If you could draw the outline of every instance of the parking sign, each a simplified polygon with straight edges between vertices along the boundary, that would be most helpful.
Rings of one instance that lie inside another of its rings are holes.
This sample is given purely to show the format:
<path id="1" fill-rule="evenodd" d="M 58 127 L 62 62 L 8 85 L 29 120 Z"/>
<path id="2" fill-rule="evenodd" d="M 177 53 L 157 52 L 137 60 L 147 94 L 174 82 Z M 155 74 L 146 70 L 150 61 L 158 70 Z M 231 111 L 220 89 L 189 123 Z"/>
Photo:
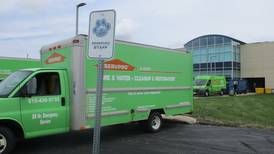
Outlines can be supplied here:
<path id="1" fill-rule="evenodd" d="M 90 13 L 90 17 L 89 36 L 89 57 L 93 58 L 97 58 L 106 59 L 110 58 L 113 56 L 114 46 L 115 28 L 116 14 L 114 10 L 104 10 L 102 11 L 95 11 Z"/>

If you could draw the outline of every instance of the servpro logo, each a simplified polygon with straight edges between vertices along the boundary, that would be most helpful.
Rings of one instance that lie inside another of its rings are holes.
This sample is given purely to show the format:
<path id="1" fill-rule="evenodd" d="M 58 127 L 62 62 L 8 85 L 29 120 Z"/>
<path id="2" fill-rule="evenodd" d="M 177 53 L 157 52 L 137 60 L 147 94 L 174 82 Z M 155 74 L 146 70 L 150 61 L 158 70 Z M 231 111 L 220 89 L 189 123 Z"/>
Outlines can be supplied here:
<path id="1" fill-rule="evenodd" d="M 126 63 L 118 59 L 114 59 L 109 61 L 108 61 L 104 63 L 104 70 L 109 70 L 124 71 L 132 71 L 136 68 L 134 67 L 133 66 Z"/>
<path id="2" fill-rule="evenodd" d="M 65 57 L 62 55 L 58 53 L 55 52 L 45 60 L 45 64 L 52 64 L 57 63 L 64 62 Z"/>

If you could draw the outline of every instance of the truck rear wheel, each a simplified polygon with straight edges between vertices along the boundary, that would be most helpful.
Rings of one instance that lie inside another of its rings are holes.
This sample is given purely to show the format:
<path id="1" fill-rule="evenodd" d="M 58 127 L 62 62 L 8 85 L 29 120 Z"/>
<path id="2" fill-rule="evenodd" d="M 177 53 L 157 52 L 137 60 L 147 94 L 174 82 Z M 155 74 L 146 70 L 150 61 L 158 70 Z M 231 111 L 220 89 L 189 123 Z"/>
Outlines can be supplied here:
<path id="1" fill-rule="evenodd" d="M 223 96 L 224 94 L 224 90 L 221 90 L 220 95 Z"/>
<path id="2" fill-rule="evenodd" d="M 154 133 L 160 131 L 161 125 L 162 127 L 162 117 L 160 113 L 156 112 L 152 112 L 149 117 L 147 121 L 146 122 L 146 127 L 148 132 Z"/>
<path id="3" fill-rule="evenodd" d="M 13 133 L 9 128 L 5 127 L 0 127 L 0 154 L 7 154 L 11 152 L 15 145 L 15 137 Z"/>

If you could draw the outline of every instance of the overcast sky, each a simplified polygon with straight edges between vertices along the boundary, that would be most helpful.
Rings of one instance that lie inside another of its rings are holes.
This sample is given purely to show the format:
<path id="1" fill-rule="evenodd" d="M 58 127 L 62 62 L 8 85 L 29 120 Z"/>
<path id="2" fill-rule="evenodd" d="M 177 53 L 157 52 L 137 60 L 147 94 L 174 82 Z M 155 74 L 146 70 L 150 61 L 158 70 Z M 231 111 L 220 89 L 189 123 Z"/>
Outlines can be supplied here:
<path id="1" fill-rule="evenodd" d="M 75 34 L 75 5 L 80 2 L 85 2 L 89 5 L 80 8 L 79 33 L 87 34 L 88 30 L 89 14 L 92 10 L 111 9 L 116 9 L 117 15 L 116 38 L 124 40 L 166 47 L 173 48 L 180 48 L 188 41 L 199 36 L 209 34 L 220 34 L 227 35 L 248 43 L 266 41 L 274 41 L 274 0 L 133 0 L 81 0 L 3 0 L 0 6 L 0 56 L 17 57 L 26 57 L 28 53 L 30 58 L 39 58 L 39 51 L 42 46 L 53 42 L 71 37 Z"/>

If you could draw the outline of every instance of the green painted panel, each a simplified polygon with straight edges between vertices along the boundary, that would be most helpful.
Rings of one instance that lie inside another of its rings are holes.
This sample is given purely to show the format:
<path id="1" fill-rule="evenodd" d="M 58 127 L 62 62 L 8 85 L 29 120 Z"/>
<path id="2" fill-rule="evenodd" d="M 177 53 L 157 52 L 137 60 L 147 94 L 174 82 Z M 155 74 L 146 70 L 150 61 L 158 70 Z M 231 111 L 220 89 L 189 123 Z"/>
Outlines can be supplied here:
<path id="1" fill-rule="evenodd" d="M 183 53 L 157 48 L 124 43 L 116 43 L 115 56 L 111 59 L 105 61 L 104 68 L 104 90 L 109 88 L 113 90 L 121 89 L 125 89 L 125 91 L 115 92 L 105 92 L 103 99 L 103 106 L 102 110 L 103 114 L 112 114 L 112 116 L 103 116 L 102 125 L 107 125 L 147 119 L 150 111 L 154 109 L 163 109 L 167 115 L 183 114 L 193 111 L 192 74 L 192 59 L 191 54 Z M 95 90 L 96 85 L 97 67 L 97 61 L 86 56 L 85 64 L 86 68 L 85 72 L 87 89 L 91 92 Z M 86 123 L 89 127 L 93 127 L 93 119 L 96 97 L 95 93 L 89 93 L 87 96 L 87 105 L 86 110 L 88 117 L 92 117 Z M 183 107 L 167 108 L 167 106 L 177 105 L 181 103 L 187 103 L 190 105 Z M 170 87 L 172 88 L 179 87 L 184 87 L 187 89 L 167 90 L 163 90 Z M 148 90 L 134 91 L 134 89 L 144 89 L 146 88 L 155 90 Z M 158 88 L 162 90 L 157 90 Z"/>
<path id="2" fill-rule="evenodd" d="M 20 69 L 29 68 L 41 67 L 40 62 L 39 60 L 27 59 L 5 58 L 0 58 L 0 77 L 1 81 L 3 79 L 10 74 L 15 71 Z"/>
<path id="3" fill-rule="evenodd" d="M 153 86 L 157 87 L 166 86 L 190 86 L 192 83 L 192 60 L 190 54 L 185 54 L 177 52 L 167 51 L 159 49 L 153 48 L 142 47 L 131 45 L 121 44 L 117 43 L 116 46 L 115 55 L 113 59 L 106 62 L 111 61 L 117 59 L 134 67 L 134 70 L 130 71 L 116 70 L 105 70 L 104 74 L 105 78 L 104 86 L 105 88 L 112 87 L 110 88 L 119 87 L 149 87 Z M 86 57 L 86 77 L 90 81 L 86 83 L 88 88 L 94 88 L 96 84 L 96 68 L 97 64 L 95 60 L 90 60 Z M 165 80 L 171 80 L 169 81 L 163 81 Z"/>

